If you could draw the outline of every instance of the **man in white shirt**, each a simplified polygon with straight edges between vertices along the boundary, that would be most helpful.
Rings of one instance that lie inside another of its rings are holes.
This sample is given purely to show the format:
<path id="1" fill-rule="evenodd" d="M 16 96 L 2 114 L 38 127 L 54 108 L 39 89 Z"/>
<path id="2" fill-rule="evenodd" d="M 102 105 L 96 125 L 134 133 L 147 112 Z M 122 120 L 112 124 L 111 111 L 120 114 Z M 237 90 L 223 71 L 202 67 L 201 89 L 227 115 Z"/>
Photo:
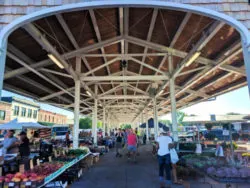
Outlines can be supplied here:
<path id="1" fill-rule="evenodd" d="M 165 183 L 168 187 L 169 186 L 172 184 L 171 179 L 171 161 L 170 157 L 169 144 L 173 143 L 172 137 L 168 136 L 169 129 L 165 128 L 164 130 L 163 128 L 162 134 L 157 138 L 156 143 L 157 141 L 158 155 L 159 170 L 159 174 L 161 185 L 161 187 L 165 187 Z M 166 177 L 166 182 L 164 182 L 164 171 L 165 169 Z"/>

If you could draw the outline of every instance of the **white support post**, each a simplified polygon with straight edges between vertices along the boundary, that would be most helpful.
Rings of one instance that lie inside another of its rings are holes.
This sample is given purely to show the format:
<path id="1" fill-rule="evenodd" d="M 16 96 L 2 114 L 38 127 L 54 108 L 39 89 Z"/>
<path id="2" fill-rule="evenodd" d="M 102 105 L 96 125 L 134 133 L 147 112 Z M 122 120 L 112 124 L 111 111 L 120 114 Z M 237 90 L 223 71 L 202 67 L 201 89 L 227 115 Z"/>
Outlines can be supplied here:
<path id="1" fill-rule="evenodd" d="M 143 124 L 144 120 L 143 111 L 141 114 L 141 124 Z"/>
<path id="2" fill-rule="evenodd" d="M 97 145 L 97 114 L 98 100 L 96 97 L 94 100 L 94 109 L 93 113 L 94 112 L 93 116 L 94 120 L 93 125 L 93 131 L 94 141 L 94 145 Z M 95 94 L 97 97 L 97 85 L 95 85 Z"/>
<path id="3" fill-rule="evenodd" d="M 250 97 L 250 45 L 248 48 L 246 45 L 244 41 L 243 40 L 244 37 L 240 37 L 242 38 L 242 42 L 243 54 L 245 67 L 247 79 L 248 87 L 249 95 Z"/>
<path id="4" fill-rule="evenodd" d="M 148 115 L 147 110 L 145 115 L 146 127 L 146 139 L 148 143 L 149 141 L 149 133 L 148 120 Z"/>
<path id="5" fill-rule="evenodd" d="M 78 80 L 75 80 L 75 87 L 74 110 L 74 132 L 73 143 L 73 147 L 74 149 L 78 148 L 79 144 L 79 123 L 80 105 L 80 97 L 81 83 L 80 79 L 76 79 Z M 79 78 L 79 76 L 81 73 L 81 61 L 80 57 L 76 57 L 76 74 L 77 74 Z"/>
<path id="6" fill-rule="evenodd" d="M 173 74 L 174 71 L 173 64 L 172 54 L 169 54 L 168 58 L 169 68 L 169 73 L 171 76 L 170 80 L 169 81 L 170 97 L 171 105 L 171 109 L 172 125 L 172 129 L 173 137 L 174 141 L 178 142 L 178 134 L 177 129 L 178 125 L 177 120 L 176 103 L 175 94 L 175 82 Z"/>
<path id="7" fill-rule="evenodd" d="M 106 135 L 106 111 L 104 110 L 106 110 L 104 106 L 103 108 L 103 132 L 104 136 L 103 134 L 104 138 Z"/>
<path id="8" fill-rule="evenodd" d="M 153 103 L 154 117 L 154 127 L 155 141 L 157 139 L 158 135 L 158 119 L 157 110 L 156 97 L 153 98 Z"/>
<path id="9" fill-rule="evenodd" d="M 5 66 L 6 58 L 7 44 L 7 40 L 3 41 L 2 42 L 0 48 L 0 100 L 1 100 L 3 85 L 4 78 Z"/>
<path id="10" fill-rule="evenodd" d="M 75 91 L 74 112 L 74 132 L 73 143 L 73 147 L 74 149 L 78 148 L 79 140 L 79 118 L 80 102 L 80 88 L 81 84 L 80 80 L 76 80 L 75 83 Z"/>
<path id="11" fill-rule="evenodd" d="M 171 108 L 172 124 L 172 128 L 174 141 L 178 142 L 178 134 L 177 129 L 178 125 L 177 120 L 176 103 L 175 94 L 175 85 L 174 78 L 171 78 L 170 81 L 170 92 Z"/>
<path id="12" fill-rule="evenodd" d="M 95 121 L 94 123 L 95 119 L 94 116 L 94 112 L 95 110 L 93 105 L 92 110 L 92 127 L 91 132 L 93 133 L 91 135 L 94 139 L 94 127 Z"/>

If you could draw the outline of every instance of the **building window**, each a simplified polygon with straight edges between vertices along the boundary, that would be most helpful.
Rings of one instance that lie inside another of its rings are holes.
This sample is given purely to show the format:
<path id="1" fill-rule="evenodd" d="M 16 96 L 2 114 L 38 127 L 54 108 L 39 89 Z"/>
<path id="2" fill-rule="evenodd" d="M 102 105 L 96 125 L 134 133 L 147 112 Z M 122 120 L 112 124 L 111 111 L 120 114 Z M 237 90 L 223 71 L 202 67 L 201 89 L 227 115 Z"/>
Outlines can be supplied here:
<path id="1" fill-rule="evenodd" d="M 19 106 L 14 106 L 14 116 L 18 116 L 19 114 Z"/>
<path id="2" fill-rule="evenodd" d="M 22 107 L 21 110 L 21 116 L 24 117 L 26 116 L 26 108 Z"/>
<path id="3" fill-rule="evenodd" d="M 0 110 L 0 120 L 5 120 L 5 114 L 6 112 L 2 110 Z"/>
<path id="4" fill-rule="evenodd" d="M 32 116 L 32 109 L 28 109 L 28 118 L 31 118 Z"/>
<path id="5" fill-rule="evenodd" d="M 33 113 L 33 118 L 36 119 L 37 117 L 37 110 L 34 110 Z M 42 119 L 42 118 L 41 117 L 41 119 Z"/>

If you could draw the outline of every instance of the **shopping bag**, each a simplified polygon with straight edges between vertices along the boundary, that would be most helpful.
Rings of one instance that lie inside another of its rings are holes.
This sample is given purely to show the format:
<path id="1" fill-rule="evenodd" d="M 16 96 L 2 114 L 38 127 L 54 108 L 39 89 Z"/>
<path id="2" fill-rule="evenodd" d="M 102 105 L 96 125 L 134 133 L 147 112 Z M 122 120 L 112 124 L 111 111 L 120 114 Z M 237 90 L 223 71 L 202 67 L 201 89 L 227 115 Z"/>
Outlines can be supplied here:
<path id="1" fill-rule="evenodd" d="M 173 148 L 174 149 L 170 149 L 170 153 L 171 161 L 172 164 L 176 164 L 179 160 L 179 159 L 178 155 L 175 149 Z"/>

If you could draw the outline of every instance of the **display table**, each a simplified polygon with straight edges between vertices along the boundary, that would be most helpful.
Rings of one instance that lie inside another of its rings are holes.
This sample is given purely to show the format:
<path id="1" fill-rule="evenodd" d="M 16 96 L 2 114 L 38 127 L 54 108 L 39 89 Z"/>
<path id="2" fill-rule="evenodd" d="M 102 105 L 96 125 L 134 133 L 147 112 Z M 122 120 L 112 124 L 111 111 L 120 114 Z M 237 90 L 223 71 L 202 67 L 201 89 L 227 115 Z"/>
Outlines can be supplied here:
<path id="1" fill-rule="evenodd" d="M 65 165 L 55 172 L 51 174 L 45 178 L 43 183 L 37 187 L 39 187 L 39 188 L 44 186 L 52 181 L 59 176 L 69 168 L 75 164 L 82 160 L 91 154 L 90 152 L 84 155 L 81 155 L 76 158 L 70 162 L 65 164 Z"/>

